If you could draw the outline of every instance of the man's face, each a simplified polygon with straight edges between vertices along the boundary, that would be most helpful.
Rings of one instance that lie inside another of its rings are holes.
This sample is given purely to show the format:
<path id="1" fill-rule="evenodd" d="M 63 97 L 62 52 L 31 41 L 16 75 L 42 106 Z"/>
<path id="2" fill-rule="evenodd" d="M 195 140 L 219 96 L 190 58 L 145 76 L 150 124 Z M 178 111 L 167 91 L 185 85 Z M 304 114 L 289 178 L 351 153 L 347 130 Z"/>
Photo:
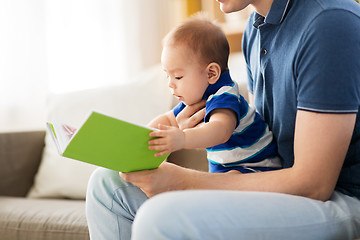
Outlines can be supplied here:
<path id="1" fill-rule="evenodd" d="M 256 0 L 215 0 L 220 3 L 220 8 L 224 13 L 228 13 L 235 12 L 241 10 L 245 8 L 250 4 L 254 2 Z"/>

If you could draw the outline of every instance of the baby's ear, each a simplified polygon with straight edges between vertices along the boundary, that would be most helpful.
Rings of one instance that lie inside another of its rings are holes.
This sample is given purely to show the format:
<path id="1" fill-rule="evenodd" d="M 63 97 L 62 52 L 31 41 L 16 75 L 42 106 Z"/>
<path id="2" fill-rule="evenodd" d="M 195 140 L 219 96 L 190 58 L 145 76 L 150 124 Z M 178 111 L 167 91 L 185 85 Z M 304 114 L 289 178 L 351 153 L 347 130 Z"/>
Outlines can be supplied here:
<path id="1" fill-rule="evenodd" d="M 208 80 L 209 84 L 215 84 L 220 77 L 221 73 L 221 66 L 220 68 L 219 64 L 213 62 L 209 64 L 206 69 L 207 70 Z"/>

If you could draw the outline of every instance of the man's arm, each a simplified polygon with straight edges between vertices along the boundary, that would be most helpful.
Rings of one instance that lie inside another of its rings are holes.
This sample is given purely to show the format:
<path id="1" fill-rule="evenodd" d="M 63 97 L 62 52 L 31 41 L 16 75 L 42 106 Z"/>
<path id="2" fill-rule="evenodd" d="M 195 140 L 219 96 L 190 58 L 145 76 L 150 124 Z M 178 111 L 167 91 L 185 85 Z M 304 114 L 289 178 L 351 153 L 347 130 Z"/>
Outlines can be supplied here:
<path id="1" fill-rule="evenodd" d="M 149 141 L 149 149 L 159 151 L 155 156 L 160 156 L 185 148 L 183 149 L 205 148 L 214 146 L 226 142 L 231 136 L 237 124 L 237 118 L 234 112 L 229 109 L 216 109 L 212 111 L 208 122 L 200 126 L 183 130 L 176 127 L 165 126 L 161 125 L 157 131 L 153 131 L 150 136 L 158 138 Z"/>
<path id="2" fill-rule="evenodd" d="M 225 176 L 218 175 L 213 178 L 211 176 L 198 178 L 197 174 L 193 174 L 189 181 L 197 184 L 194 188 L 216 188 L 220 187 L 225 189 L 240 190 L 259 191 L 276 192 L 303 196 L 320 200 L 327 200 L 334 190 L 351 138 L 356 118 L 356 114 L 326 114 L 303 111 L 298 111 L 297 115 L 295 131 L 294 150 L 295 159 L 293 167 L 276 171 L 272 171 L 245 175 L 229 174 Z"/>
<path id="3" fill-rule="evenodd" d="M 258 191 L 275 192 L 302 196 L 325 201 L 331 196 L 338 178 L 352 135 L 356 117 L 356 114 L 326 114 L 303 111 L 298 111 L 297 115 L 295 132 L 294 149 L 295 158 L 293 167 L 281 170 L 247 174 L 221 173 L 208 173 L 187 169 L 168 163 L 163 163 L 158 169 L 123 174 L 120 174 L 123 179 L 133 183 L 139 187 L 150 197 L 163 192 L 174 190 L 197 189 L 212 189 Z"/>

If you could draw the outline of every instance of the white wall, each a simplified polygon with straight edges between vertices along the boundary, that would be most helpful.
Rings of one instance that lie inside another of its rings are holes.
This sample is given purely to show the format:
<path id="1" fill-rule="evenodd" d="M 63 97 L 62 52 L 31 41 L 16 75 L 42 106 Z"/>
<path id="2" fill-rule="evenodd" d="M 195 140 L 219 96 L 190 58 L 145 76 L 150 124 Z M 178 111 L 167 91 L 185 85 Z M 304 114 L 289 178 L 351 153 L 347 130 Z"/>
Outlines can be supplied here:
<path id="1" fill-rule="evenodd" d="M 173 0 L 134 0 L 130 1 L 120 0 L 61 0 L 10 0 L 0 2 L 0 132 L 44 129 L 46 116 L 46 97 L 51 92 L 62 92 L 90 88 L 119 83 L 127 80 L 129 75 L 135 74 L 148 67 L 160 62 L 161 44 L 161 39 L 172 25 L 172 20 L 163 20 L 172 17 L 177 8 L 171 7 Z"/>
<path id="2" fill-rule="evenodd" d="M 45 99 L 47 86 L 47 72 L 46 49 L 44 0 L 12 0 L 10 1 L 0 1 L 0 105 L 0 131 L 6 131 L 41 128 L 41 122 L 44 118 L 43 110 L 45 105 Z"/>

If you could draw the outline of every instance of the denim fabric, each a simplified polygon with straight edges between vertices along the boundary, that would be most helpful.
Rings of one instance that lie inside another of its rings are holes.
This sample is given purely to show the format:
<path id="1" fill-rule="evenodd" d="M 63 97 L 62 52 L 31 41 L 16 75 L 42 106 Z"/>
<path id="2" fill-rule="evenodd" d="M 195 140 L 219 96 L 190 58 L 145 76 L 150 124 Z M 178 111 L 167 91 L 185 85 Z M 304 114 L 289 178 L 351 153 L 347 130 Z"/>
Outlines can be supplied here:
<path id="1" fill-rule="evenodd" d="M 99 168 L 93 173 L 88 186 L 86 209 L 91 239 L 97 240 L 120 239 L 146 240 L 177 239 L 222 239 L 226 240 L 257 239 L 302 239 L 313 240 L 332 239 L 350 240 L 360 237 L 360 200 L 350 197 L 339 192 L 335 192 L 329 201 L 324 202 L 296 196 L 274 193 L 231 191 L 211 191 L 207 190 L 170 192 L 158 195 L 148 200 L 144 193 L 133 185 L 125 182 L 119 177 L 118 173 L 107 169 Z"/>

